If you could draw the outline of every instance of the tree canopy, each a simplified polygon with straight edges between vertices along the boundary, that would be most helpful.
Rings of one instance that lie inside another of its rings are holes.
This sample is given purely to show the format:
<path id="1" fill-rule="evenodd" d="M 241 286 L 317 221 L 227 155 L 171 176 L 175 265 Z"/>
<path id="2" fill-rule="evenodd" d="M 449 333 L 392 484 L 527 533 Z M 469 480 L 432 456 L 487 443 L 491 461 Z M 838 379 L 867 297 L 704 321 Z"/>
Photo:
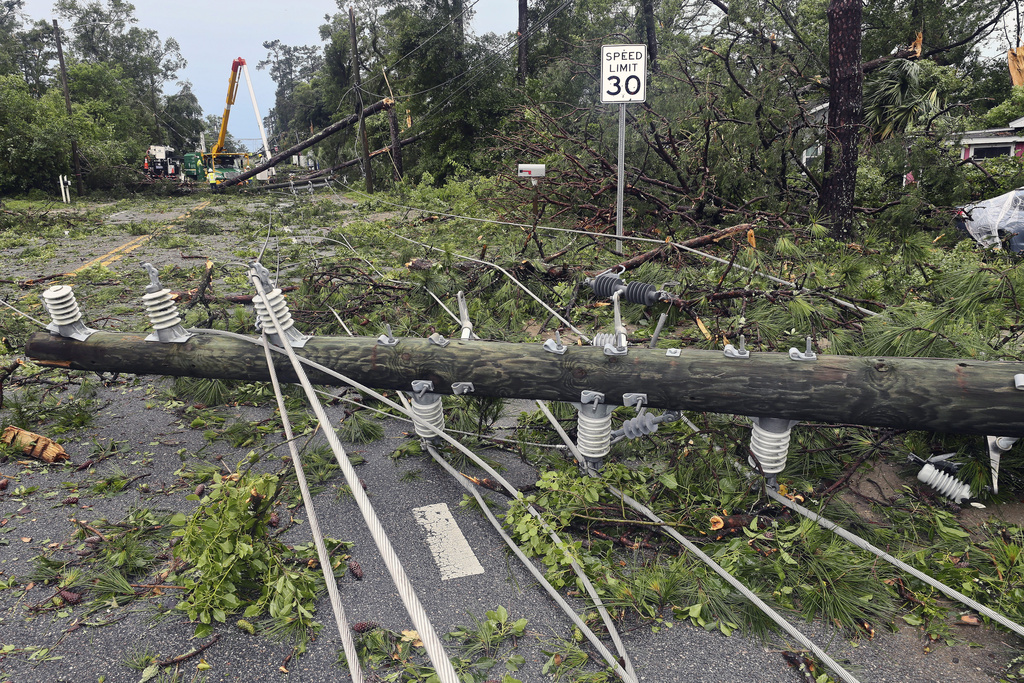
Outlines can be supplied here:
<path id="1" fill-rule="evenodd" d="M 827 219 L 853 236 L 862 217 L 886 211 L 893 203 L 917 202 L 923 214 L 1000 189 L 998 177 L 987 178 L 954 154 L 956 132 L 1012 119 L 1017 108 L 1004 66 L 980 49 L 1012 7 L 1008 0 L 872 4 L 838 24 L 829 7 L 854 7 L 839 0 L 759 3 L 746 0 L 530 0 L 521 4 L 521 32 L 479 35 L 472 30 L 473 5 L 457 0 L 358 0 L 351 24 L 346 2 L 320 26 L 320 45 L 287 46 L 267 26 L 266 57 L 258 63 L 278 84 L 274 106 L 267 118 L 273 140 L 291 144 L 381 98 L 392 98 L 400 137 L 418 140 L 403 151 L 405 174 L 438 182 L 468 174 L 507 174 L 516 162 L 543 161 L 564 181 L 547 194 L 553 212 L 573 212 L 579 221 L 605 221 L 614 215 L 615 108 L 599 104 L 599 45 L 643 42 L 651 57 L 647 103 L 629 107 L 625 158 L 631 227 L 673 230 L 680 225 L 714 226 L 765 215 Z M 58 85 L 53 28 L 24 16 L 21 0 L 0 1 L 0 74 L 12 80 L 4 102 L 18 112 L 3 123 L 10 151 L 29 147 L 31 125 L 57 126 L 67 134 L 49 151 L 49 162 L 0 177 L 0 190 L 8 193 L 52 186 L 52 171 L 69 170 L 67 140 L 80 140 L 93 188 L 122 184 L 148 144 L 169 144 L 184 151 L 195 148 L 206 121 L 189 83 L 176 80 L 187 63 L 176 40 L 139 26 L 131 3 L 121 0 L 59 0 L 55 6 L 62 26 L 74 109 L 71 117 L 50 106 Z M 360 145 L 354 128 L 321 141 L 311 152 L 327 167 L 357 158 Z M 392 134 L 385 116 L 366 122 L 369 149 L 388 147 Z M 386 154 L 373 157 L 377 176 L 391 179 L 396 163 Z M 902 180 L 911 169 L 918 183 L 907 189 Z M 841 65 L 839 44 L 849 49 Z"/>

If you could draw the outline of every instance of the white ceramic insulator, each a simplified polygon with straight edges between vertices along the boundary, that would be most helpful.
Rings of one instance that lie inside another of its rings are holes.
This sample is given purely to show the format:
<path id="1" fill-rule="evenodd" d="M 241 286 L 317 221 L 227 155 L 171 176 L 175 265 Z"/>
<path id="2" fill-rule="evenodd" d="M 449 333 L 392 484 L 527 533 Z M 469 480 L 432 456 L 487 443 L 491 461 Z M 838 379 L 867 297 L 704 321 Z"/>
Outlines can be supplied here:
<path id="1" fill-rule="evenodd" d="M 750 447 L 752 454 L 748 459 L 749 464 L 756 469 L 758 464 L 765 475 L 776 475 L 782 472 L 786 465 L 791 435 L 791 423 L 784 421 L 779 421 L 788 425 L 783 431 L 769 430 L 762 427 L 761 420 L 775 422 L 775 418 L 753 419 Z"/>
<path id="2" fill-rule="evenodd" d="M 276 288 L 266 294 L 266 304 L 261 297 L 254 297 L 254 305 L 262 327 L 269 333 L 283 335 L 293 326 L 292 318 L 281 289 Z M 272 310 L 280 322 L 280 330 L 274 323 L 274 319 L 271 315 Z"/>
<path id="3" fill-rule="evenodd" d="M 971 496 L 970 485 L 960 481 L 951 475 L 936 468 L 930 463 L 926 463 L 917 476 L 919 480 L 955 502 L 960 503 Z"/>
<path id="4" fill-rule="evenodd" d="M 602 348 L 607 345 L 615 345 L 615 334 L 611 333 L 599 333 L 594 336 L 592 340 L 591 345 L 595 347 Z"/>
<path id="5" fill-rule="evenodd" d="M 596 417 L 588 416 L 581 410 L 578 415 L 577 446 L 580 454 L 589 459 L 600 459 L 605 457 L 610 450 L 611 426 L 611 413 L 607 410 L 607 415 Z"/>
<path id="6" fill-rule="evenodd" d="M 43 292 L 42 296 L 44 304 L 53 321 L 57 325 L 71 325 L 80 320 L 82 316 L 74 294 L 72 288 L 66 285 L 58 285 L 49 288 Z"/>
<path id="7" fill-rule="evenodd" d="M 143 303 L 153 328 L 158 331 L 173 327 L 181 322 L 176 305 L 173 300 L 170 289 L 163 289 L 157 292 L 148 293 L 143 296 Z"/>
<path id="8" fill-rule="evenodd" d="M 433 427 L 438 431 L 444 431 L 445 423 L 441 396 L 437 394 L 427 394 L 421 397 L 415 397 L 412 403 L 412 409 L 417 419 L 414 423 L 415 432 L 420 438 L 427 439 L 437 438 L 437 434 L 420 423 L 423 422 Z"/>

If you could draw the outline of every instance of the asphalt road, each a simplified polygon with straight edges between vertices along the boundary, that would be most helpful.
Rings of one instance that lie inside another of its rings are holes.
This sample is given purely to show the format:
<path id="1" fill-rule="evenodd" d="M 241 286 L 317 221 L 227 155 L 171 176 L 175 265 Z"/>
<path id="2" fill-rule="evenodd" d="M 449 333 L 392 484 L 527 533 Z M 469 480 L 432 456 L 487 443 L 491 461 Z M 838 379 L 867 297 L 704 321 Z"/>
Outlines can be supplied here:
<path id="1" fill-rule="evenodd" d="M 0 648 L 14 646 L 0 656 L 0 682 L 102 681 L 113 683 L 140 681 L 141 673 L 125 665 L 130 655 L 148 652 L 167 658 L 184 654 L 200 644 L 191 639 L 193 627 L 177 615 L 154 621 L 152 602 L 174 603 L 173 594 L 150 598 L 129 608 L 113 608 L 71 631 L 77 614 L 33 613 L 30 606 L 45 602 L 54 587 L 40 584 L 27 588 L 32 558 L 56 544 L 71 544 L 72 518 L 120 520 L 133 506 L 188 512 L 196 505 L 184 498 L 191 490 L 174 472 L 197 455 L 208 461 L 218 455 L 231 466 L 249 452 L 218 442 L 210 446 L 199 431 L 183 426 L 180 416 L 157 400 L 163 378 L 122 376 L 97 390 L 98 413 L 92 426 L 61 438 L 75 464 L 85 461 L 98 443 L 127 442 L 123 451 L 91 470 L 76 471 L 74 466 L 23 465 L 16 458 L 0 465 L 0 474 L 12 481 L 0 498 L 0 570 L 0 579 L 18 578 L 17 586 L 0 591 Z M 481 514 L 460 507 L 464 491 L 426 456 L 394 460 L 389 456 L 406 438 L 406 423 L 387 422 L 385 438 L 369 446 L 349 446 L 367 460 L 356 469 L 438 633 L 445 633 L 502 604 L 514 618 L 527 618 L 527 632 L 514 649 L 526 659 L 522 670 L 512 675 L 525 682 L 549 680 L 541 671 L 552 643 L 571 636 L 571 625 L 511 554 Z M 786 664 L 780 651 L 793 648 L 782 639 L 763 642 L 737 634 L 728 637 L 680 622 L 658 626 L 626 618 L 622 635 L 641 681 L 801 681 L 803 676 Z M 939 647 L 926 654 L 923 634 L 908 626 L 896 634 L 879 629 L 876 638 L 852 643 L 820 623 L 798 622 L 798 627 L 864 682 L 992 681 L 1020 641 L 1001 630 L 974 629 L 962 639 L 983 643 L 986 647 Z M 292 648 L 229 626 L 218 627 L 219 641 L 202 654 L 209 668 L 200 674 L 208 681 L 347 681 L 348 673 L 335 662 L 341 646 L 325 596 L 316 605 L 324 628 L 305 654 L 284 664 Z M 349 622 L 373 621 L 396 631 L 413 628 L 351 497 L 336 497 L 340 474 L 314 502 L 324 533 L 354 542 L 351 553 L 365 572 L 361 582 L 348 573 L 338 579 Z M 428 543 L 429 531 L 417 520 L 425 506 L 446 506 L 483 571 L 447 580 Z M 105 238 L 62 251 L 52 269 L 67 271 L 121 248 L 129 239 Z M 146 259 L 160 267 L 181 254 L 140 243 L 128 256 L 106 262 L 112 270 L 136 268 Z M 119 496 L 89 495 L 88 483 L 113 471 L 118 466 L 131 477 L 145 475 Z M 506 476 L 517 485 L 533 484 L 538 473 L 509 454 L 491 453 L 507 467 Z M 297 524 L 284 538 L 290 543 L 308 542 L 308 524 Z M 68 484 L 80 484 L 77 506 L 61 505 Z M 249 419 L 270 416 L 272 407 L 240 408 Z M 196 674 L 195 657 L 182 664 L 186 682 Z M 236 246 L 221 235 L 215 248 L 227 254 Z M 29 495 L 15 495 L 19 487 L 39 487 Z M 574 603 L 582 614 L 588 607 L 578 600 Z M 490 675 L 500 680 L 501 664 Z M 492 494 L 500 509 L 502 497 Z"/>

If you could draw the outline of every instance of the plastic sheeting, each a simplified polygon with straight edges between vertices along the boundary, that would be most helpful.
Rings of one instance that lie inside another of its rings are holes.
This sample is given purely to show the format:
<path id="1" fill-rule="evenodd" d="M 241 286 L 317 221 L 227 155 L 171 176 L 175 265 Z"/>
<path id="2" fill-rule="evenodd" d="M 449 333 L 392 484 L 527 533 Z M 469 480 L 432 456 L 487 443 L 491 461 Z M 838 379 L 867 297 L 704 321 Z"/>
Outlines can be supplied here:
<path id="1" fill-rule="evenodd" d="M 968 233 L 984 247 L 999 247 L 1002 240 L 1007 239 L 1007 247 L 1017 253 L 1024 251 L 1024 188 L 1019 188 L 1008 193 L 964 207 L 963 224 Z"/>

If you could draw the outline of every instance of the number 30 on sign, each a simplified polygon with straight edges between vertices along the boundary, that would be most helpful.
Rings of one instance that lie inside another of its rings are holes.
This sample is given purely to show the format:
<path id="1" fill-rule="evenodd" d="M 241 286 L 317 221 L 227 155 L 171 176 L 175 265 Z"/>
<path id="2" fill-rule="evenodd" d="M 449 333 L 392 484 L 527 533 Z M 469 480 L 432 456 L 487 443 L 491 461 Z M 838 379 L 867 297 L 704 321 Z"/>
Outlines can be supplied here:
<path id="1" fill-rule="evenodd" d="M 646 73 L 647 45 L 604 45 L 601 50 L 601 103 L 623 103 L 644 102 L 646 98 Z"/>

